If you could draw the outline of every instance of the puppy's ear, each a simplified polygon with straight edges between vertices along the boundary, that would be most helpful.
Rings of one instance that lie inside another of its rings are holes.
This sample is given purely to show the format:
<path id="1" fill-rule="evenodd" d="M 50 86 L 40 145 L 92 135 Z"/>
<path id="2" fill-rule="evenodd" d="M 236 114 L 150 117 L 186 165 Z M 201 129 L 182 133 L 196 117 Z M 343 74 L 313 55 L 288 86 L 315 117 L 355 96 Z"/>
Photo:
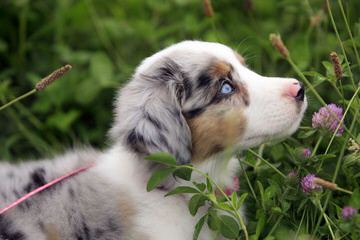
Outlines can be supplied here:
<path id="1" fill-rule="evenodd" d="M 110 132 L 112 139 L 116 142 L 120 142 L 133 151 L 144 156 L 158 152 L 167 152 L 175 156 L 179 164 L 191 163 L 191 133 L 183 114 L 182 116 L 181 106 L 185 98 L 189 96 L 191 90 L 190 81 L 179 65 L 170 59 L 167 59 L 156 64 L 149 70 L 142 70 L 140 66 L 130 83 L 121 90 L 117 99 L 114 125 Z"/>

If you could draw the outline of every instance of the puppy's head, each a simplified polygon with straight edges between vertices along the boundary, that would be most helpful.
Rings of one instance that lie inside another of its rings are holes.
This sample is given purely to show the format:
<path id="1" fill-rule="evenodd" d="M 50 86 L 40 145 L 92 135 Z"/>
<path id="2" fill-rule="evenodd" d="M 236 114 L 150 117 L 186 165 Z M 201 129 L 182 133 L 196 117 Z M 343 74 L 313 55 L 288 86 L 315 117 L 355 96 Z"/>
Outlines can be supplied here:
<path id="1" fill-rule="evenodd" d="M 245 149 L 259 144 L 265 141 L 286 137 L 293 133 L 299 125 L 307 105 L 302 84 L 291 78 L 263 77 L 249 70 L 244 64 L 242 57 L 228 47 L 221 44 L 196 41 L 186 41 L 174 45 L 163 50 L 144 60 L 137 69 L 132 79 L 119 93 L 115 109 L 116 119 L 110 134 L 115 142 L 120 142 L 136 153 L 145 155 L 161 151 L 168 152 L 176 157 L 179 163 L 187 163 L 204 160 L 228 148 Z"/>

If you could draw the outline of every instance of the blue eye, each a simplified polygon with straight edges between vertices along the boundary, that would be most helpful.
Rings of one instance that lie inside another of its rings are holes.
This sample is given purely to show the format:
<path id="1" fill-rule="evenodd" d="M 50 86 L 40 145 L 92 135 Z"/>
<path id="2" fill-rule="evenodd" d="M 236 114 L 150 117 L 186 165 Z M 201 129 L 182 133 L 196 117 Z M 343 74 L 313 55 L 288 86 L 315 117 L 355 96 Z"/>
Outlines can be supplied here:
<path id="1" fill-rule="evenodd" d="M 224 83 L 221 87 L 221 93 L 224 94 L 228 94 L 232 93 L 234 89 L 233 88 L 229 83 Z"/>

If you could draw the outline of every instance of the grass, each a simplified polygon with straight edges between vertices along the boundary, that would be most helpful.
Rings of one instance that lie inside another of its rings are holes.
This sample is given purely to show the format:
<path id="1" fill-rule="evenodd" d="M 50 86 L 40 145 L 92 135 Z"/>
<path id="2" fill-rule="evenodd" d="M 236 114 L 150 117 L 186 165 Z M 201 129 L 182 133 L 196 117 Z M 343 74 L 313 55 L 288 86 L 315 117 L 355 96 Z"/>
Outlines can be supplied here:
<path id="1" fill-rule="evenodd" d="M 11 107 L 0 107 L 0 122 L 2 127 L 0 157 L 14 161 L 19 159 L 51 155 L 78 141 L 100 147 L 105 147 L 106 132 L 111 122 L 111 105 L 115 89 L 129 78 L 136 65 L 145 57 L 167 45 L 185 39 L 198 39 L 221 42 L 238 49 L 242 53 L 246 49 L 249 67 L 264 75 L 275 76 L 297 76 L 306 84 L 309 103 L 309 108 L 298 132 L 286 141 L 275 144 L 265 144 L 258 148 L 241 153 L 242 172 L 238 196 L 213 197 L 213 190 L 217 188 L 216 183 L 208 179 L 212 191 L 197 184 L 198 199 L 211 202 L 218 217 L 211 211 L 205 218 L 220 222 L 216 230 L 221 232 L 221 227 L 239 229 L 236 239 L 360 239 L 360 215 L 357 214 L 346 220 L 340 212 L 345 205 L 360 209 L 360 97 L 360 60 L 358 50 L 360 43 L 359 1 L 304 1 L 296 0 L 242 1 L 212 1 L 214 14 L 210 16 L 204 15 L 201 2 L 188 0 L 168 1 L 124 1 L 110 0 L 106 2 L 94 0 L 75 1 L 59 0 L 50 2 L 38 1 L 6 1 L 0 4 L 7 9 L 0 17 L 3 28 L 0 34 L 0 99 L 3 104 L 29 90 L 50 70 L 69 62 L 75 65 L 71 73 L 42 92 L 37 93 L 33 90 L 19 102 L 15 101 Z M 313 113 L 333 102 L 343 109 L 343 116 L 336 119 L 338 123 L 335 131 L 313 128 L 311 120 Z M 336 184 L 346 192 L 323 188 L 320 192 L 303 193 L 300 183 L 301 179 L 309 173 L 314 173 L 321 178 Z M 279 32 L 290 54 L 284 58 L 271 44 L 267 37 L 273 32 Z M 337 52 L 344 75 L 340 79 L 336 77 L 332 63 L 329 59 L 330 52 Z M 243 202 L 246 206 L 248 223 L 245 225 L 235 211 Z M 221 211 L 233 212 L 234 222 L 221 215 Z M 313 153 L 309 156 L 303 156 L 302 151 L 308 147 Z M 344 132 L 340 137 L 335 134 L 339 128 L 344 128 Z M 199 230 L 207 222 L 203 217 L 203 222 L 195 227 Z M 310 25 L 309 19 L 318 19 Z M 296 177 L 288 175 L 293 171 Z"/>

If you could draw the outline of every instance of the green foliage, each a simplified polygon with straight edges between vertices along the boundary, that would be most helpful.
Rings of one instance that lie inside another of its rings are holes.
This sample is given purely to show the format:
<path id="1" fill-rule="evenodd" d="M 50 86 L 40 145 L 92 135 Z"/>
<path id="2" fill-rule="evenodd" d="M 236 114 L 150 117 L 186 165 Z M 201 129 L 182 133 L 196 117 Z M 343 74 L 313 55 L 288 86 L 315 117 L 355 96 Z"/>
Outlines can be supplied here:
<path id="1" fill-rule="evenodd" d="M 212 1 L 215 13 L 212 19 L 204 15 L 201 1 L 189 0 L 164 1 L 160 0 L 111 0 L 51 1 L 5 0 L 0 3 L 0 105 L 32 89 L 35 83 L 55 69 L 67 63 L 74 65 L 71 72 L 45 90 L 19 102 L 0 113 L 0 155 L 2 159 L 36 158 L 57 153 L 79 142 L 100 147 L 106 147 L 106 134 L 111 124 L 113 99 L 117 88 L 126 82 L 142 59 L 171 44 L 186 39 L 197 39 L 220 42 L 228 45 L 244 55 L 250 68 L 266 76 L 290 76 L 297 77 L 306 82 L 309 106 L 300 130 L 292 137 L 281 143 L 268 144 L 241 154 L 242 179 L 239 193 L 228 197 L 216 195 L 217 185 L 204 173 L 202 182 L 191 182 L 193 167 L 189 165 L 177 166 L 175 158 L 162 152 L 146 159 L 165 165 L 149 179 L 147 190 L 152 190 L 172 174 L 189 182 L 191 186 L 180 186 L 167 194 L 190 194 L 191 198 L 189 209 L 194 215 L 203 204 L 210 206 L 195 227 L 194 240 L 206 223 L 211 229 L 228 238 L 243 238 L 247 230 L 250 239 L 360 239 L 360 214 L 348 220 L 342 219 L 341 210 L 346 204 L 360 209 L 360 152 L 348 142 L 351 137 L 356 145 L 360 142 L 360 100 L 357 92 L 360 76 L 360 62 L 358 54 L 360 43 L 359 1 L 331 1 L 331 12 L 321 0 L 266 0 L 236 0 Z M 310 116 L 322 106 L 323 102 L 328 103 L 334 102 L 347 112 L 344 119 L 345 133 L 341 136 L 335 136 L 332 132 L 312 129 Z M 300 178 L 311 172 L 322 178 L 334 182 L 339 186 L 353 192 L 352 195 L 338 191 L 324 190 L 315 194 L 304 194 L 299 186 Z M 280 33 L 291 55 L 291 59 L 284 59 L 271 45 L 267 37 L 273 32 Z M 338 53 L 344 77 L 337 79 L 328 54 L 333 51 Z M 247 207 L 247 224 L 243 226 L 237 211 L 244 203 Z M 312 156 L 304 157 L 301 153 L 304 148 L 311 148 Z M 288 175 L 291 171 L 295 173 L 295 178 Z"/>

